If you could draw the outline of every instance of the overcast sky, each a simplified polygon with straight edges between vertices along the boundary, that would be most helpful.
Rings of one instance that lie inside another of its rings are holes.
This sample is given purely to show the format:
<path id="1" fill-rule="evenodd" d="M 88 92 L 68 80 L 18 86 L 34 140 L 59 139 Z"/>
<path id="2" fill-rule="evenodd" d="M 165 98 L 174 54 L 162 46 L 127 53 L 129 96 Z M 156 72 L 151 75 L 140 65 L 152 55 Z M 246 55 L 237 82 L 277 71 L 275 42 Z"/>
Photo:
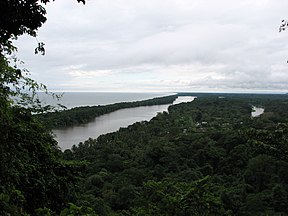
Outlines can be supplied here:
<path id="1" fill-rule="evenodd" d="M 19 50 L 18 56 L 25 62 L 25 67 L 29 69 L 34 79 L 47 85 L 50 90 L 63 91 L 152 92 L 198 91 L 214 92 L 288 92 L 288 31 L 279 33 L 279 27 L 282 19 L 287 19 L 288 0 L 156 0 L 87 0 L 86 5 L 78 4 L 76 0 L 58 0 L 46 6 L 48 20 L 39 31 L 37 39 L 45 43 L 46 56 L 34 55 L 34 49 L 38 43 L 33 37 L 23 36 L 16 43 Z"/>

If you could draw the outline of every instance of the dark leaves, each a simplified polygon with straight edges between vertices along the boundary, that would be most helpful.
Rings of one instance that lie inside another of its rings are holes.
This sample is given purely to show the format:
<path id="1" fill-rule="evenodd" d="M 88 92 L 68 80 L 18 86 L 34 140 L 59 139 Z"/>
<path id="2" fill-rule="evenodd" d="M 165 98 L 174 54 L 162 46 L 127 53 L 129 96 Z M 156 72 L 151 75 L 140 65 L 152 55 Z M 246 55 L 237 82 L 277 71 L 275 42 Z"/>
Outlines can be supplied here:
<path id="1" fill-rule="evenodd" d="M 282 22 L 279 28 L 279 32 L 285 31 L 288 25 L 288 24 L 287 20 L 282 20 Z"/>
<path id="2" fill-rule="evenodd" d="M 39 54 L 45 55 L 45 50 L 44 45 L 46 45 L 42 42 L 39 42 L 37 47 L 35 49 L 35 54 L 41 53 Z"/>
<path id="3" fill-rule="evenodd" d="M 85 6 L 85 0 L 76 0 L 80 3 L 81 1 Z"/>

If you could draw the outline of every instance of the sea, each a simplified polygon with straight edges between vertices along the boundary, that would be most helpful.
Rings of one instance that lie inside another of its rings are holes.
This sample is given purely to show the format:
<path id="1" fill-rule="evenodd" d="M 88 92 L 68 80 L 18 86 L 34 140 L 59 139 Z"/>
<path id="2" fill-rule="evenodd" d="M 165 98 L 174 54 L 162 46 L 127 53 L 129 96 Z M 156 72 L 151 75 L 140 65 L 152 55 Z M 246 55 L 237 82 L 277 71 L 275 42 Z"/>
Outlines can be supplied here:
<path id="1" fill-rule="evenodd" d="M 166 96 L 175 94 L 177 93 L 141 93 L 107 92 L 63 92 L 65 93 L 58 92 L 54 93 L 62 97 L 58 100 L 57 100 L 48 95 L 44 93 L 38 93 L 40 100 L 45 104 L 55 105 L 60 104 L 65 106 L 69 109 L 70 108 L 82 106 L 86 106 L 103 105 L 112 104 L 120 102 L 130 102 L 144 100 L 153 98 Z"/>

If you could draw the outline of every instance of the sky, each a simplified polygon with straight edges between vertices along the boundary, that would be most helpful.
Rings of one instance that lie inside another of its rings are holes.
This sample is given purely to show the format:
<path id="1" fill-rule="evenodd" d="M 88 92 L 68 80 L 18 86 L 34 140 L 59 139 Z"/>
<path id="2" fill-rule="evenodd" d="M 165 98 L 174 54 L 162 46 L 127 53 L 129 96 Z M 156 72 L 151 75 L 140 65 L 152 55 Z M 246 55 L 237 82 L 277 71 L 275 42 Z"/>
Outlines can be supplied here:
<path id="1" fill-rule="evenodd" d="M 45 6 L 48 20 L 39 30 L 37 39 L 27 36 L 22 36 L 14 43 L 18 48 L 18 57 L 25 62 L 25 66 L 30 72 L 33 79 L 45 84 L 52 91 L 140 92 L 236 92 L 281 93 L 288 92 L 288 31 L 279 33 L 279 27 L 283 19 L 287 19 L 288 0 L 280 0 L 173 0 L 86 0 L 86 5 L 78 4 L 76 0 L 58 0 Z M 34 50 L 37 45 L 37 40 L 45 43 L 46 55 L 34 55 Z"/>

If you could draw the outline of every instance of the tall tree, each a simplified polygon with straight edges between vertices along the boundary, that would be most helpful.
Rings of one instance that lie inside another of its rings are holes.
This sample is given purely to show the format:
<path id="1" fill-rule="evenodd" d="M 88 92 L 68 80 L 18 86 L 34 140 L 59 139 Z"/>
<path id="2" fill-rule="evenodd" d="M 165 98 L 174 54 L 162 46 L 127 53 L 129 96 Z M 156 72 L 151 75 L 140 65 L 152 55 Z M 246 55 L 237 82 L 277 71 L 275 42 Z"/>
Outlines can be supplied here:
<path id="1" fill-rule="evenodd" d="M 50 107 L 42 107 L 40 101 L 35 96 L 37 90 L 41 89 L 47 91 L 46 87 L 27 77 L 27 70 L 20 70 L 17 65 L 18 59 L 10 55 L 17 50 L 13 43 L 20 35 L 27 34 L 36 38 L 37 31 L 46 20 L 46 11 L 44 7 L 50 0 L 1 0 L 0 3 L 0 158 L 1 162 L 0 181 L 0 215 L 11 215 L 36 214 L 36 209 L 43 208 L 47 208 L 59 213 L 63 209 L 70 198 L 72 185 L 81 164 L 70 163 L 61 159 L 61 155 L 56 142 L 52 137 L 33 117 L 32 113 L 44 111 Z M 39 43 L 35 51 L 44 53 L 43 43 Z M 15 103 L 15 98 L 18 98 L 18 103 Z M 84 0 L 76 0 L 79 2 L 84 2 Z"/>
<path id="2" fill-rule="evenodd" d="M 13 50 L 12 40 L 17 38 L 19 36 L 26 34 L 36 37 L 37 31 L 47 20 L 46 15 L 46 11 L 44 7 L 51 0 L 1 0 L 0 3 L 0 52 L 1 54 L 5 51 L 11 52 L 12 48 Z M 36 51 L 43 51 L 43 43 L 40 43 Z M 85 0 L 76 0 L 84 4 L 85 4 Z"/>

